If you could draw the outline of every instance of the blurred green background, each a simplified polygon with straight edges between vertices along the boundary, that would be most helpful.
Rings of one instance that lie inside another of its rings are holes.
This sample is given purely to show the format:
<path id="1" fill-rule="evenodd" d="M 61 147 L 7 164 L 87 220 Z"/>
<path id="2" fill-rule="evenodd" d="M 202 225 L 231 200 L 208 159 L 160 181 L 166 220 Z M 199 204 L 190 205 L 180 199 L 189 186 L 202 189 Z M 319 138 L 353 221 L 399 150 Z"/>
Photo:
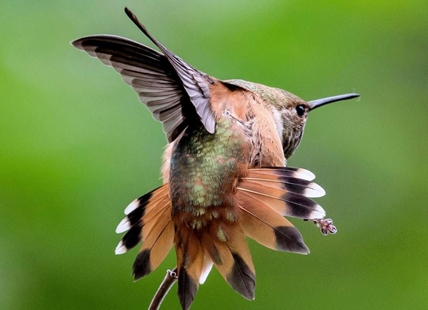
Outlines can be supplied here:
<path id="1" fill-rule="evenodd" d="M 167 268 L 173 268 L 175 256 L 172 251 L 166 261 L 150 276 L 133 284 L 131 266 L 137 251 L 120 256 L 114 256 L 114 248 L 121 238 L 113 232 L 129 201 L 161 184 L 159 171 L 165 138 L 159 125 L 116 72 L 72 47 L 68 42 L 81 36 L 103 33 L 125 36 L 147 44 L 147 40 L 123 13 L 123 6 L 129 6 L 153 34 L 172 50 L 198 69 L 222 79 L 239 78 L 286 89 L 307 100 L 354 91 L 361 93 L 361 99 L 339 103 L 317 110 L 310 115 L 303 142 L 288 164 L 311 169 L 328 194 L 319 200 L 339 229 L 338 235 L 323 237 L 313 224 L 295 221 L 311 250 L 309 257 L 275 252 L 250 242 L 257 273 L 256 301 L 248 302 L 233 291 L 214 270 L 199 291 L 192 309 L 428 309 L 427 143 L 428 139 L 428 5 L 426 1 L 285 1 L 281 0 L 253 1 L 111 1 L 1 1 L 0 13 L 0 309 L 146 309 Z M 163 309 L 179 309 L 175 286 L 163 303 Z"/>

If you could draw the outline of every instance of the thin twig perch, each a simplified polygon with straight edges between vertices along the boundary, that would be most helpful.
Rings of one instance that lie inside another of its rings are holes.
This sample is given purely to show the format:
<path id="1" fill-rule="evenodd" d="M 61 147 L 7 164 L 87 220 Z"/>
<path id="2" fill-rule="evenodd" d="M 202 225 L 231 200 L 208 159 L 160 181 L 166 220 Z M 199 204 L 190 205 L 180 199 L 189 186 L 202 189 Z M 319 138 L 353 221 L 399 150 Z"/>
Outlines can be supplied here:
<path id="1" fill-rule="evenodd" d="M 159 309 L 162 302 L 172 286 L 177 280 L 178 279 L 177 272 L 177 267 L 176 267 L 172 270 L 167 270 L 167 273 L 164 279 L 160 285 L 150 304 L 148 309 L 151 310 L 157 310 Z"/>

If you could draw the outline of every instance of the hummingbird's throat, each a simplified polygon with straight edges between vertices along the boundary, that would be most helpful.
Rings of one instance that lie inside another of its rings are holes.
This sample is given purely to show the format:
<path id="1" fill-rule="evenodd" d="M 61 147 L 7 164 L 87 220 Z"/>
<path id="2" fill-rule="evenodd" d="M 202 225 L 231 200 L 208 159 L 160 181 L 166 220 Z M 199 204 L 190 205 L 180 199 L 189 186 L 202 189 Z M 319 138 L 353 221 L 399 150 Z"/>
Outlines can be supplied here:
<path id="1" fill-rule="evenodd" d="M 283 142 L 282 140 L 283 146 L 283 150 L 285 158 L 288 159 L 292 155 L 299 145 L 303 135 L 304 127 L 300 129 L 302 130 L 293 130 L 292 134 L 286 135 L 283 136 Z"/>

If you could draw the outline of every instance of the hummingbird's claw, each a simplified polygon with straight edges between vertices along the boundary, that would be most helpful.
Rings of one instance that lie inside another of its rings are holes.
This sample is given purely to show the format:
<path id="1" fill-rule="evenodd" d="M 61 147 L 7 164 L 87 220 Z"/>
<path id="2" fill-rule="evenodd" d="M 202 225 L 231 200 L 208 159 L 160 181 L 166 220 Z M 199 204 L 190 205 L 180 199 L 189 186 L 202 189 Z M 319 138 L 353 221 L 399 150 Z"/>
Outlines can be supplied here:
<path id="1" fill-rule="evenodd" d="M 321 233 L 324 235 L 332 234 L 336 234 L 337 233 L 337 229 L 335 225 L 333 225 L 333 220 L 329 218 L 327 219 L 319 219 L 313 220 L 313 222 L 316 226 L 320 228 Z"/>

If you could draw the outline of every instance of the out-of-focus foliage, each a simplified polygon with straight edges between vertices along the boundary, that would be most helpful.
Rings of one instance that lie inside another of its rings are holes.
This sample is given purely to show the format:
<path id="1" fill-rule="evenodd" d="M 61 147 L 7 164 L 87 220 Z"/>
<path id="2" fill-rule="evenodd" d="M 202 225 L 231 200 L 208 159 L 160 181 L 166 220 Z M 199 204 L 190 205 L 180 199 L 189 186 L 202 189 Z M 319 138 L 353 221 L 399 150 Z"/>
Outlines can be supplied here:
<path id="1" fill-rule="evenodd" d="M 428 305 L 427 187 L 428 95 L 428 13 L 426 1 L 255 1 L 139 1 L 2 1 L 0 15 L 0 309 L 145 309 L 168 268 L 174 267 L 175 255 L 171 252 L 164 264 L 148 277 L 134 284 L 129 273 L 136 252 L 114 257 L 114 249 L 120 238 L 113 232 L 129 201 L 160 184 L 159 171 L 165 138 L 159 125 L 115 71 L 74 48 L 68 43 L 77 37 L 100 33 L 123 35 L 144 43 L 149 43 L 123 13 L 123 7 L 128 5 L 163 43 L 197 68 L 219 78 L 240 78 L 286 89 L 308 100 L 353 91 L 361 93 L 361 100 L 337 103 L 315 111 L 310 116 L 302 145 L 289 163 L 312 170 L 329 195 L 319 200 L 340 231 L 336 236 L 323 237 L 312 224 L 295 220 L 312 252 L 309 256 L 273 252 L 251 242 L 257 273 L 256 301 L 248 302 L 232 291 L 215 270 L 200 289 L 194 304 L 194 309 L 389 309 L 425 309 Z M 164 309 L 179 309 L 174 287 L 164 302 Z"/>

